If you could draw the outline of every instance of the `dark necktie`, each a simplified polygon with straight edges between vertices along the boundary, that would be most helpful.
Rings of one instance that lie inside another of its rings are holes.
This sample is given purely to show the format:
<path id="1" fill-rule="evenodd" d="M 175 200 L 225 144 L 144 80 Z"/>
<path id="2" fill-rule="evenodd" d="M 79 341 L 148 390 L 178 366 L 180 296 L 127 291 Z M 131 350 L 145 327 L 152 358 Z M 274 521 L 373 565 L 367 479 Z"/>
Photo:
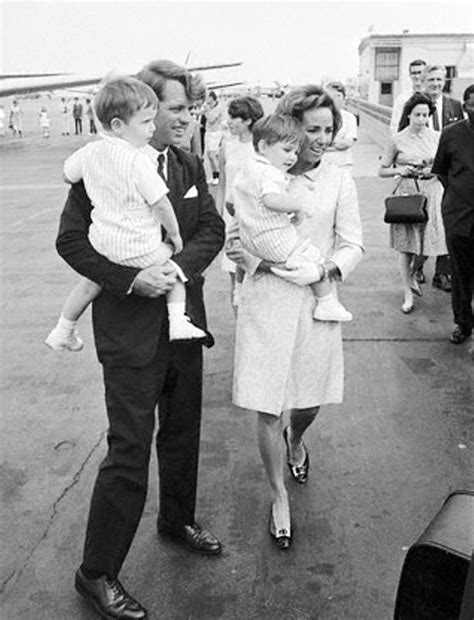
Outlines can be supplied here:
<path id="1" fill-rule="evenodd" d="M 439 119 L 438 111 L 436 105 L 434 106 L 433 115 L 433 128 L 435 131 L 439 131 L 440 130 Z"/>
<path id="2" fill-rule="evenodd" d="M 166 184 L 166 179 L 164 171 L 165 157 L 164 153 L 160 153 L 158 157 L 158 173 L 165 182 Z"/>

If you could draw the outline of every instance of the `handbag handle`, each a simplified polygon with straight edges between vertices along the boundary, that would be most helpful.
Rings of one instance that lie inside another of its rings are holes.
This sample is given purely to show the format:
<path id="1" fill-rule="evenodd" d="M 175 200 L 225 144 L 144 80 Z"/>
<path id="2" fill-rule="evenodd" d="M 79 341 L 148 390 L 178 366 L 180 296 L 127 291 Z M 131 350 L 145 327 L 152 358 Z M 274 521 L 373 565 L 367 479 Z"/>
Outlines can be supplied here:
<path id="1" fill-rule="evenodd" d="M 404 177 L 400 175 L 399 180 L 392 193 L 393 196 L 398 189 L 403 179 L 408 179 L 410 178 L 414 180 L 416 187 L 418 193 L 421 193 L 420 190 L 417 178 L 416 176 L 406 176 Z"/>

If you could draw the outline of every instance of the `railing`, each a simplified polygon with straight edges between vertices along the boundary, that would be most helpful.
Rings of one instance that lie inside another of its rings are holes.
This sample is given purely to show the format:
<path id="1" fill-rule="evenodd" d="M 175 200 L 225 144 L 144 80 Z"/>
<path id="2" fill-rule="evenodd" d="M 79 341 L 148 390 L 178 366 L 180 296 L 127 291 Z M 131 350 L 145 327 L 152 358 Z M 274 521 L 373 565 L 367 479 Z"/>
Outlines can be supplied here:
<path id="1" fill-rule="evenodd" d="M 390 107 L 372 103 L 362 99 L 356 98 L 348 98 L 348 104 L 357 112 L 361 112 L 381 122 L 386 125 L 390 125 L 392 110 Z"/>

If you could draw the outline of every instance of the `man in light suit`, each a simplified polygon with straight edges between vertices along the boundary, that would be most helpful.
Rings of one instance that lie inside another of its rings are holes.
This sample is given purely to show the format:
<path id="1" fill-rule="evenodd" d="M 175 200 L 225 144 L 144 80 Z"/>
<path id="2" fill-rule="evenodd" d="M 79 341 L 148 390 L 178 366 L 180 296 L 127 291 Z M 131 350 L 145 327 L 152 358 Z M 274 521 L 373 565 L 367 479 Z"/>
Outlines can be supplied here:
<path id="1" fill-rule="evenodd" d="M 118 580 L 118 575 L 132 542 L 143 511 L 147 490 L 149 460 L 155 423 L 155 410 L 158 405 L 159 428 L 156 441 L 159 467 L 160 504 L 157 525 L 159 533 L 192 551 L 209 555 L 219 555 L 222 548 L 218 539 L 195 522 L 195 511 L 201 411 L 202 373 L 202 345 L 197 342 L 169 342 L 165 294 L 179 276 L 187 285 L 187 312 L 194 324 L 206 330 L 206 321 L 202 290 L 204 279 L 202 273 L 221 249 L 224 239 L 224 226 L 207 187 L 204 170 L 200 159 L 178 148 L 191 118 L 190 111 L 194 101 L 206 95 L 202 80 L 170 61 L 155 61 L 146 66 L 137 76 L 156 92 L 160 105 L 155 121 L 156 129 L 151 145 L 158 151 L 157 170 L 166 180 L 184 243 L 184 250 L 173 258 L 173 263 L 141 270 L 112 263 L 94 250 L 88 239 L 91 205 L 82 183 L 72 187 L 62 214 L 57 243 L 58 252 L 78 272 L 103 285 L 103 291 L 93 303 L 93 323 L 96 348 L 103 370 L 109 426 L 107 456 L 100 466 L 92 496 L 82 564 L 76 573 L 76 588 L 104 617 L 140 620 L 147 618 L 146 609 L 128 594 Z"/>
<path id="2" fill-rule="evenodd" d="M 426 68 L 425 75 L 425 92 L 432 99 L 436 109 L 430 117 L 429 126 L 436 131 L 441 131 L 443 128 L 464 118 L 463 107 L 461 102 L 442 93 L 446 83 L 446 68 L 442 65 L 431 65 Z M 448 255 L 441 255 L 436 258 L 435 272 L 432 284 L 436 287 L 447 292 L 451 292 L 451 267 Z M 415 261 L 415 277 L 420 281 L 424 281 L 424 277 L 422 274 L 422 267 L 426 257 L 418 257 Z"/>

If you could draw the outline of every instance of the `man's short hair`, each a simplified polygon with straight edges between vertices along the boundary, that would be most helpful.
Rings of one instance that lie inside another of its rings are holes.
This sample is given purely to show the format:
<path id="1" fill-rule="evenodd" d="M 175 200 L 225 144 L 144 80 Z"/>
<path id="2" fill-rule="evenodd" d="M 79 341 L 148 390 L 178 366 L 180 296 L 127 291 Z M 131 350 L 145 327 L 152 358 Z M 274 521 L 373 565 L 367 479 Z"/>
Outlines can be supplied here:
<path id="1" fill-rule="evenodd" d="M 467 102 L 470 98 L 471 95 L 474 94 L 474 84 L 470 84 L 464 91 L 463 96 L 463 102 Z"/>
<path id="2" fill-rule="evenodd" d="M 164 88 L 166 81 L 171 80 L 177 81 L 183 85 L 187 98 L 191 101 L 195 101 L 206 98 L 206 87 L 202 77 L 198 74 L 191 74 L 188 69 L 177 64 L 169 60 L 158 60 L 148 63 L 136 76 L 137 79 L 147 84 L 152 88 L 159 100 L 163 99 Z"/>
<path id="3" fill-rule="evenodd" d="M 229 104 L 228 109 L 228 113 L 231 118 L 240 118 L 245 121 L 250 119 L 249 130 L 251 131 L 256 121 L 264 116 L 264 112 L 262 106 L 258 100 L 253 97 L 247 96 L 233 99 Z"/>
<path id="4" fill-rule="evenodd" d="M 416 60 L 412 60 L 409 64 L 409 72 L 411 72 L 411 68 L 414 66 L 422 66 L 426 67 L 427 66 L 427 62 L 421 59 L 414 59 Z"/>
<path id="5" fill-rule="evenodd" d="M 427 76 L 432 72 L 437 71 L 441 71 L 443 74 L 445 78 L 447 74 L 446 66 L 442 65 L 434 65 L 436 64 L 427 66 L 425 72 Z"/>
<path id="6" fill-rule="evenodd" d="M 346 89 L 343 83 L 339 81 L 332 81 L 327 84 L 325 88 L 327 89 L 331 89 L 342 94 L 345 99 L 346 95 Z"/>
<path id="7" fill-rule="evenodd" d="M 158 110 L 159 105 L 157 97 L 153 91 L 148 85 L 141 81 L 132 77 L 125 76 L 123 77 L 116 77 L 104 83 L 94 99 L 94 107 L 97 117 L 102 125 L 106 129 L 110 129 L 112 119 L 118 118 L 127 123 L 133 115 L 143 108 L 149 107 L 153 107 Z"/>
<path id="8" fill-rule="evenodd" d="M 298 148 L 300 148 L 304 142 L 305 136 L 300 124 L 296 119 L 289 115 L 283 114 L 272 114 L 264 117 L 257 121 L 253 128 L 253 147 L 258 151 L 258 143 L 262 140 L 270 146 L 279 142 L 291 144 Z"/>

